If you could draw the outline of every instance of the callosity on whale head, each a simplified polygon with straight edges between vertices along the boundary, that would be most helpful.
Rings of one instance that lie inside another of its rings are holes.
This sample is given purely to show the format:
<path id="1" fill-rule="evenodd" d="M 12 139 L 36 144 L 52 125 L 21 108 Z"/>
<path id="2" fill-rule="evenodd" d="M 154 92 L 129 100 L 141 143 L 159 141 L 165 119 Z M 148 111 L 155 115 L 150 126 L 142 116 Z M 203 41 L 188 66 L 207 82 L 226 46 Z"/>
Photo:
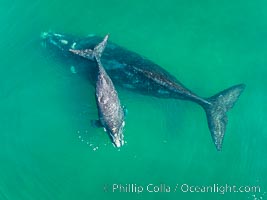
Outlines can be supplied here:
<path id="1" fill-rule="evenodd" d="M 44 46 L 48 46 L 52 48 L 55 48 L 68 54 L 72 54 L 73 53 L 69 52 L 69 49 L 82 49 L 86 48 L 90 49 L 91 48 L 93 49 L 96 44 L 100 42 L 101 38 L 96 36 L 92 34 L 87 36 L 86 39 L 73 36 L 72 35 L 55 33 L 53 32 L 45 32 L 41 33 L 42 42 Z"/>
<path id="2" fill-rule="evenodd" d="M 48 32 L 44 32 L 40 34 L 43 41 L 43 45 L 52 47 L 57 48 L 58 48 L 58 50 L 64 51 L 68 52 L 68 48 L 69 49 L 75 46 L 76 41 L 70 36 L 60 34 L 56 33 Z"/>

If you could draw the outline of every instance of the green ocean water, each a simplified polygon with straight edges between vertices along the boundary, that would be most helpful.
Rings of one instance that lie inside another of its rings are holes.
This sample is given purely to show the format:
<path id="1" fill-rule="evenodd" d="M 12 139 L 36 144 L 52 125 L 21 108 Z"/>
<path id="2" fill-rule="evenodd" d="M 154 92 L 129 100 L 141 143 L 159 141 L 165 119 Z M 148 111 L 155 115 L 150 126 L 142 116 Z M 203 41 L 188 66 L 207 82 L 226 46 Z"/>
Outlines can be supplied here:
<path id="1" fill-rule="evenodd" d="M 186 199 L 215 200 L 267 199 L 267 130 L 266 125 L 267 113 L 267 3 L 261 0 L 249 1 L 230 0 L 222 1 L 148 0 L 122 1 L 114 0 L 62 1 L 40 0 L 34 1 L 2 0 L 0 8 L 0 56 L 0 103 L 0 200 L 36 200 L 149 199 Z M 194 103 L 170 99 L 160 99 L 133 93 L 118 89 L 121 101 L 128 109 L 125 130 L 126 145 L 119 150 L 114 148 L 104 130 L 91 127 L 90 120 L 98 118 L 94 95 L 94 87 L 86 80 L 70 72 L 70 67 L 47 54 L 41 44 L 40 33 L 49 30 L 83 36 L 93 33 L 103 36 L 110 32 L 110 40 L 151 59 L 175 76 L 186 86 L 201 96 L 208 97 L 232 85 L 244 83 L 248 86 L 232 110 L 228 113 L 229 119 L 222 152 L 217 152 L 210 136 L 204 111 Z M 212 193 L 182 192 L 179 188 L 184 184 L 191 186 L 223 185 L 252 186 L 260 186 L 261 192 L 239 193 Z M 145 188 L 142 193 L 112 190 L 115 184 L 139 186 Z M 145 187 L 149 184 L 170 186 L 172 192 L 148 192 Z M 178 184 L 177 191 L 172 191 Z"/>

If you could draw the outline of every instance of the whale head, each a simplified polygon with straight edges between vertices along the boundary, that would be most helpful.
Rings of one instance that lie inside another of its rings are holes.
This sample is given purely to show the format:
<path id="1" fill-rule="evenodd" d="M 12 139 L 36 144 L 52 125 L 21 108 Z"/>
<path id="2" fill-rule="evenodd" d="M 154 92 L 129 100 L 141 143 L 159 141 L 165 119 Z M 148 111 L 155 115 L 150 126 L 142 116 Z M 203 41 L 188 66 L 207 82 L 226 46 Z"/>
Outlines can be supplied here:
<path id="1" fill-rule="evenodd" d="M 91 34 L 84 38 L 81 38 L 66 34 L 57 33 L 53 32 L 42 32 L 41 35 L 42 42 L 43 46 L 48 47 L 59 50 L 69 55 L 74 53 L 70 52 L 70 50 L 88 49 L 92 48 L 93 49 L 95 45 L 97 45 L 101 40 L 101 38 L 96 36 L 93 34 Z"/>
<path id="2" fill-rule="evenodd" d="M 46 56 L 59 62 L 63 64 L 62 67 L 69 70 L 73 73 L 81 75 L 83 78 L 88 79 L 91 83 L 95 83 L 96 79 L 97 70 L 95 62 L 89 61 L 81 56 L 77 55 L 69 50 L 76 50 L 83 49 L 92 48 L 101 41 L 101 38 L 93 35 L 87 35 L 87 37 L 81 37 L 69 34 L 58 33 L 56 32 L 49 31 L 47 32 L 42 32 L 40 36 L 40 41 Z"/>

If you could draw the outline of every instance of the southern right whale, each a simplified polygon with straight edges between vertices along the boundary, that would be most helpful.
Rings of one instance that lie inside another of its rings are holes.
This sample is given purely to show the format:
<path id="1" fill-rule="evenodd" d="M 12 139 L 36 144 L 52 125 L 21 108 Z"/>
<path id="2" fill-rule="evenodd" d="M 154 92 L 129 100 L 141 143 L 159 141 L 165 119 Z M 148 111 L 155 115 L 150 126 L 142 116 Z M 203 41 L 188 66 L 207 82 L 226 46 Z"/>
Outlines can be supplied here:
<path id="1" fill-rule="evenodd" d="M 197 95 L 188 89 L 173 76 L 161 67 L 148 59 L 113 43 L 109 42 L 101 58 L 104 67 L 114 84 L 136 92 L 161 98 L 170 98 L 188 100 L 197 103 L 205 110 L 209 127 L 213 141 L 218 151 L 222 150 L 222 145 L 225 133 L 227 122 L 227 111 L 232 108 L 246 86 L 243 84 L 236 85 L 224 90 L 209 98 L 203 98 Z M 97 69 L 91 56 L 87 54 L 88 50 L 93 48 L 102 41 L 101 37 L 93 35 L 83 38 L 76 37 L 69 35 L 58 34 L 58 33 L 47 32 L 42 34 L 43 40 L 46 45 L 58 50 L 65 57 L 76 59 L 71 54 L 79 55 L 91 62 L 90 74 Z M 71 49 L 75 53 L 70 52 Z"/>
<path id="2" fill-rule="evenodd" d="M 96 100 L 98 111 L 99 120 L 92 121 L 99 127 L 104 127 L 104 129 L 109 135 L 115 147 L 120 147 L 124 145 L 124 139 L 123 131 L 125 124 L 124 117 L 125 119 L 124 113 L 124 109 L 121 105 L 117 92 L 110 78 L 103 67 L 101 61 L 101 57 L 104 50 L 106 46 L 108 38 L 108 35 L 106 35 L 102 42 L 98 44 L 95 48 L 87 52 L 87 56 L 91 56 L 92 60 L 93 58 L 97 64 L 98 68 L 98 74 L 96 84 L 96 88 L 95 92 Z"/>

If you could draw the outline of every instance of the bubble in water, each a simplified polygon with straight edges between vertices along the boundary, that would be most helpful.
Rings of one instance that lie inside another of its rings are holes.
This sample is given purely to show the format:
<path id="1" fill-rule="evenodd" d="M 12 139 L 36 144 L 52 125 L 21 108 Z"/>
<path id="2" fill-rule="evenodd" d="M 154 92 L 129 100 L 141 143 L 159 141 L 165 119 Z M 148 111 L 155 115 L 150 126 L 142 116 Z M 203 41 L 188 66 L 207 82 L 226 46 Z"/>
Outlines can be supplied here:
<path id="1" fill-rule="evenodd" d="M 98 147 L 96 147 L 92 149 L 94 150 L 92 151 L 96 151 L 98 148 Z"/>

